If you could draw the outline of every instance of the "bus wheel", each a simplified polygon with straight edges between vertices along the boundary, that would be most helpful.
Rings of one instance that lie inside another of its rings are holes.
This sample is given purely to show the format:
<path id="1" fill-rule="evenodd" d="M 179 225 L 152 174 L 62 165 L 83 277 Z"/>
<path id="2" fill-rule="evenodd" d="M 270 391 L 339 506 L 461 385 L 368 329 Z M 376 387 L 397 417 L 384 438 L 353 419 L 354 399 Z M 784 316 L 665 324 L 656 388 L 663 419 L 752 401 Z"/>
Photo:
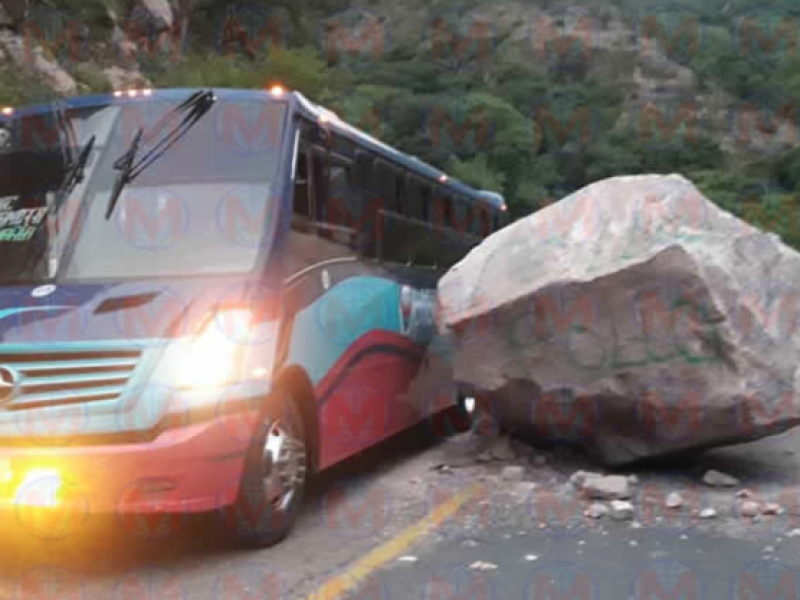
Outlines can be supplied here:
<path id="1" fill-rule="evenodd" d="M 255 547 L 265 547 L 273 545 L 282 540 L 290 531 L 294 524 L 303 498 L 306 482 L 308 457 L 302 419 L 295 401 L 288 393 L 279 392 L 269 399 L 269 407 L 252 443 L 246 462 L 236 503 L 232 508 L 236 536 L 244 544 Z"/>

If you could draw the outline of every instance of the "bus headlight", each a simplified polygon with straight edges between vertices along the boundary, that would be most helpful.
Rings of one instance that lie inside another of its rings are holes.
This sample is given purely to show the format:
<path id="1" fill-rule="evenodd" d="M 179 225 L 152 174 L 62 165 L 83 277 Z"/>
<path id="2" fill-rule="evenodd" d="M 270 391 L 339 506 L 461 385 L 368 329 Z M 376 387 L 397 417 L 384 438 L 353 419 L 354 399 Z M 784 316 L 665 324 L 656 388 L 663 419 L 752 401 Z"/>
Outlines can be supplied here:
<path id="1" fill-rule="evenodd" d="M 190 342 L 185 355 L 181 357 L 178 363 L 177 382 L 181 387 L 195 389 L 221 387 L 235 380 L 235 376 L 243 358 L 243 348 L 247 343 L 252 317 L 251 311 L 244 309 L 226 309 L 215 313 L 206 321 L 194 339 Z"/>

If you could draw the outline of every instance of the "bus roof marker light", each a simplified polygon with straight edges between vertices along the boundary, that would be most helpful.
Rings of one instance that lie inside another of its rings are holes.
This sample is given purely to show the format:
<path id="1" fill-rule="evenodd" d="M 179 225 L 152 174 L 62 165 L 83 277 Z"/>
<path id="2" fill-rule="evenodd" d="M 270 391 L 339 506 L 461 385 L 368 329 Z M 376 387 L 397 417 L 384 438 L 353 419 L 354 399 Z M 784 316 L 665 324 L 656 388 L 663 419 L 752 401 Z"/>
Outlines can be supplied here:
<path id="1" fill-rule="evenodd" d="M 122 97 L 123 93 L 124 92 L 120 90 L 116 90 L 113 92 L 113 96 L 117 98 Z"/>
<path id="2" fill-rule="evenodd" d="M 152 95 L 153 93 L 153 89 L 149 88 L 147 88 L 142 90 L 142 95 L 148 97 Z"/>
<path id="3" fill-rule="evenodd" d="M 270 88 L 270 94 L 275 97 L 281 97 L 286 93 L 286 89 L 281 85 L 278 84 L 274 85 Z"/>
<path id="4" fill-rule="evenodd" d="M 133 98 L 137 96 L 138 92 L 136 89 L 131 89 L 127 91 L 127 93 L 128 97 Z"/>
<path id="5" fill-rule="evenodd" d="M 445 183 L 448 181 L 448 177 L 446 174 L 442 174 L 439 179 L 439 180 L 441 183 Z"/>
<path id="6" fill-rule="evenodd" d="M 12 116 L 14 113 L 14 108 L 9 106 L 5 106 L 0 109 L 0 113 L 4 116 Z"/>

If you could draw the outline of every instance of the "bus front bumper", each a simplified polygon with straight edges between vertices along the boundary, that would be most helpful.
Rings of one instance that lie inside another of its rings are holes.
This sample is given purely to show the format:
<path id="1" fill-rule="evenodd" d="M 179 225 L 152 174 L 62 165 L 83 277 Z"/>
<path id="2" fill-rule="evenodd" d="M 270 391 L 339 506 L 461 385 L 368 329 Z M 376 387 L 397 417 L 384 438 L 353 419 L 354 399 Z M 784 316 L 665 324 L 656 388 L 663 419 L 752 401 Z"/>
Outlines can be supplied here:
<path id="1" fill-rule="evenodd" d="M 257 420 L 257 412 L 249 411 L 215 418 L 205 422 L 166 430 L 149 442 L 106 445 L 72 445 L 64 447 L 0 447 L 0 509 L 23 511 L 30 509 L 52 509 L 76 511 L 83 514 L 199 513 L 214 510 L 231 504 L 235 501 L 247 451 Z"/>

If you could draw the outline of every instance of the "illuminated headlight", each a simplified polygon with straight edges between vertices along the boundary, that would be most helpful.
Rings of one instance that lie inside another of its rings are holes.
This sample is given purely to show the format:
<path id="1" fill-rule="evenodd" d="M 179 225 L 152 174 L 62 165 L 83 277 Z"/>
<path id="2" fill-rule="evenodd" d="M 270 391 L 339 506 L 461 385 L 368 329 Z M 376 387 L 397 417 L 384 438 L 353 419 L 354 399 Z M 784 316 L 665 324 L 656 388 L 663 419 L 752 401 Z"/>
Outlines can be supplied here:
<path id="1" fill-rule="evenodd" d="M 250 332 L 252 316 L 250 311 L 243 309 L 231 309 L 218 312 L 208 319 L 197 335 L 190 343 L 185 354 L 178 361 L 177 383 L 184 388 L 198 389 L 220 387 L 234 381 L 243 358 L 243 350 Z"/>
<path id="2" fill-rule="evenodd" d="M 62 482 L 61 475 L 57 470 L 49 469 L 34 469 L 27 472 L 19 486 L 14 500 L 18 505 L 43 508 L 55 508 L 61 502 Z"/>

